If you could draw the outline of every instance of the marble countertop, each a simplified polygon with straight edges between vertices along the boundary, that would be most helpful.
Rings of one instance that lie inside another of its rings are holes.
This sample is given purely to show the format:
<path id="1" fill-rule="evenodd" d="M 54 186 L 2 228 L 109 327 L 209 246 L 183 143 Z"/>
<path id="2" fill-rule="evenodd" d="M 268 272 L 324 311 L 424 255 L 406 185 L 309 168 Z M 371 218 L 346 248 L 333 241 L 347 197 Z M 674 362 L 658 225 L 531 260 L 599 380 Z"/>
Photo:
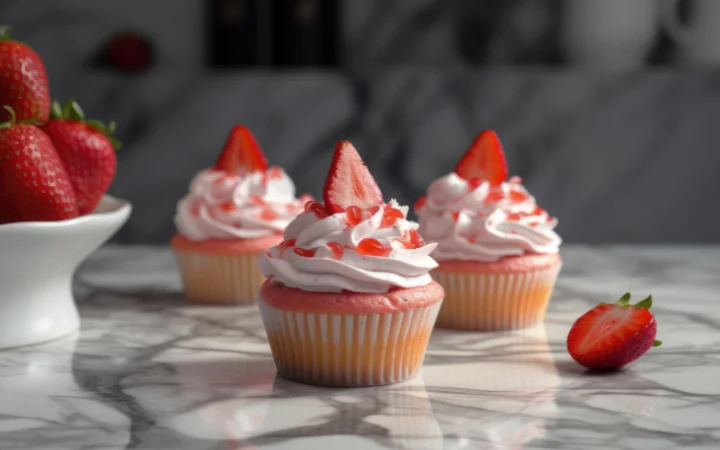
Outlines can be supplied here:
<path id="1" fill-rule="evenodd" d="M 472 333 L 435 330 L 421 375 L 409 383 L 379 388 L 343 389 L 306 386 L 277 378 L 257 309 L 192 307 L 183 302 L 170 251 L 145 247 L 103 248 L 79 270 L 76 287 L 82 318 L 82 332 L 47 344 L 1 352 L 0 362 L 0 449 L 189 449 L 489 449 L 720 449 L 720 248 L 664 247 L 567 247 L 563 249 L 565 265 L 544 326 L 512 333 Z M 595 303 L 615 299 L 625 292 L 654 296 L 659 338 L 665 342 L 621 373 L 590 375 L 570 359 L 563 344 L 572 321 Z"/>

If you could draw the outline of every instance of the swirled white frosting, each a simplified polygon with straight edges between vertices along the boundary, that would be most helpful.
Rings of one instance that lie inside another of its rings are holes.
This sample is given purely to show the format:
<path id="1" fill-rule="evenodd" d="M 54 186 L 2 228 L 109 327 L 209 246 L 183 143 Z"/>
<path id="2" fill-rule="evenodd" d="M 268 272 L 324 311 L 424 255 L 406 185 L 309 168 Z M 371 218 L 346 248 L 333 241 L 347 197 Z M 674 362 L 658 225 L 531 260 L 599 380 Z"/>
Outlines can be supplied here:
<path id="1" fill-rule="evenodd" d="M 430 184 L 425 203 L 416 210 L 420 224 L 420 233 L 428 242 L 435 242 L 439 245 L 432 256 L 438 260 L 496 261 L 506 256 L 521 255 L 527 253 L 558 253 L 562 240 L 554 230 L 557 220 L 538 207 L 534 199 L 522 185 L 520 179 L 516 177 L 498 186 L 492 186 L 486 181 L 476 187 L 452 172 Z"/>
<path id="2" fill-rule="evenodd" d="M 428 272 L 438 265 L 429 255 L 435 248 L 435 244 L 425 244 L 417 248 L 407 248 L 399 239 L 405 238 L 410 230 L 418 229 L 417 223 L 406 220 L 408 207 L 401 207 L 393 200 L 386 206 L 401 210 L 404 217 L 397 220 L 394 225 L 382 227 L 383 207 L 374 214 L 365 214 L 363 220 L 355 225 L 348 225 L 347 213 L 337 213 L 321 219 L 311 212 L 301 214 L 289 224 L 285 231 L 285 241 L 294 240 L 294 248 L 315 250 L 313 257 L 306 257 L 296 254 L 292 248 L 274 247 L 260 257 L 260 267 L 264 275 L 288 286 L 308 291 L 325 292 L 340 292 L 344 290 L 355 292 L 384 293 L 395 287 L 405 288 L 423 286 L 432 281 Z M 374 238 L 390 251 L 387 256 L 370 256 L 357 252 L 358 245 L 364 238 Z M 342 255 L 338 257 L 327 244 L 332 242 L 336 243 L 343 247 Z"/>
<path id="3" fill-rule="evenodd" d="M 256 171 L 242 176 L 211 169 L 202 170 L 191 182 L 189 194 L 178 202 L 175 218 L 175 223 L 179 233 L 189 239 L 197 241 L 212 239 L 242 239 L 255 238 L 281 233 L 292 219 L 302 212 L 305 199 L 299 201 L 295 196 L 295 185 L 282 169 L 275 167 L 265 171 Z"/>

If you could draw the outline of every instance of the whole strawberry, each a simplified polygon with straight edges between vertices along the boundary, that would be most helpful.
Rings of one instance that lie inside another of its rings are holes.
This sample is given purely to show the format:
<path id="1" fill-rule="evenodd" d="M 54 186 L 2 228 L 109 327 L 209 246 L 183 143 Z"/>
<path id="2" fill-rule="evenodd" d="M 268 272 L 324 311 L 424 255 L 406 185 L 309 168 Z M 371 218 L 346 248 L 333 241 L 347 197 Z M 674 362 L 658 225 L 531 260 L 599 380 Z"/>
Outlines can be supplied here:
<path id="1" fill-rule="evenodd" d="M 601 369 L 616 369 L 635 361 L 652 347 L 661 345 L 661 341 L 655 340 L 657 326 L 653 315 L 650 311 L 652 304 L 652 297 L 650 296 L 634 305 L 629 304 L 630 294 L 626 293 L 616 304 L 608 304 L 602 303 L 580 317 L 571 328 L 567 341 L 567 347 L 570 354 L 576 362 L 588 368 Z"/>
<path id="2" fill-rule="evenodd" d="M 44 123 L 48 119 L 50 108 L 50 100 L 48 78 L 45 66 L 38 54 L 25 44 L 10 39 L 10 27 L 2 26 L 0 30 L 0 105 L 7 105 L 13 108 L 18 121 L 32 120 L 38 123 Z M 0 108 L 0 121 L 8 121 L 11 115 L 5 110 Z"/>
<path id="3" fill-rule="evenodd" d="M 34 125 L 26 123 L 18 123 L 12 108 L 5 106 L 10 119 L 0 124 L 0 224 L 31 221 L 54 221 L 70 219 L 78 216 L 75 194 L 68 175 L 56 151 L 47 135 Z"/>
<path id="4" fill-rule="evenodd" d="M 99 203 L 110 185 L 116 173 L 116 160 L 115 149 L 120 148 L 122 144 L 112 136 L 115 128 L 115 122 L 110 122 L 107 126 L 97 120 L 86 120 L 83 111 L 74 100 L 69 100 L 62 108 L 58 102 L 53 102 L 52 109 L 52 119 L 42 126 L 43 131 L 50 137 L 70 177 L 70 181 L 75 191 L 80 215 L 91 213 Z"/>

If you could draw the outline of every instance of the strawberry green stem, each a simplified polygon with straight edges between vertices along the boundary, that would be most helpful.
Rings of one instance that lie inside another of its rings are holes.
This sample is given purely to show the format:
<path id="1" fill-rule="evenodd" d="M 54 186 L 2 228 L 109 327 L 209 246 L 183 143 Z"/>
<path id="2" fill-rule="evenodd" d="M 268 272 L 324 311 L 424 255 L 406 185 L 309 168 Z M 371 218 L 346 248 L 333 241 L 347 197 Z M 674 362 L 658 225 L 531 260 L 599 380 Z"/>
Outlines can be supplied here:
<path id="1" fill-rule="evenodd" d="M 1 26 L 0 27 L 0 40 L 2 40 L 6 41 L 11 40 L 11 34 L 12 26 L 3 25 Z"/>
<path id="2" fill-rule="evenodd" d="M 74 99 L 69 99 L 63 106 L 57 101 L 52 101 L 51 112 L 52 119 L 75 121 L 85 123 L 89 126 L 99 131 L 106 136 L 115 149 L 121 148 L 122 144 L 119 140 L 112 136 L 116 128 L 116 124 L 113 120 L 107 125 L 97 120 L 91 119 L 87 119 L 82 109 Z"/>
<path id="3" fill-rule="evenodd" d="M 7 105 L 6 105 L 2 107 L 9 112 L 10 116 L 10 118 L 8 121 L 0 123 L 0 129 L 8 128 L 14 124 L 16 123 L 16 118 L 17 120 L 16 114 L 13 108 Z"/>

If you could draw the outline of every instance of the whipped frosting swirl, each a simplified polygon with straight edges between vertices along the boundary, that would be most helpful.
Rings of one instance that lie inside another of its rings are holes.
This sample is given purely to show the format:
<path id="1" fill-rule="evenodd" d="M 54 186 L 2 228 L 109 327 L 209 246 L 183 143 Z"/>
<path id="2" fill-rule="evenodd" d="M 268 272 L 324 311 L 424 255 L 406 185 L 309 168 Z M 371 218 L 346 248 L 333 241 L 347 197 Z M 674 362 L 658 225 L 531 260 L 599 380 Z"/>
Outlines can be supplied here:
<path id="1" fill-rule="evenodd" d="M 281 234 L 291 220 L 303 211 L 303 204 L 311 198 L 295 199 L 295 185 L 283 170 L 277 167 L 273 167 L 266 171 L 256 171 L 241 175 L 232 174 L 213 169 L 203 170 L 191 181 L 189 194 L 178 202 L 175 218 L 175 223 L 179 233 L 189 239 L 196 241 L 212 239 L 245 239 L 262 237 L 274 234 Z"/>
<path id="2" fill-rule="evenodd" d="M 467 260 L 493 262 L 504 257 L 529 253 L 541 254 L 558 253 L 562 240 L 554 230 L 558 221 L 537 205 L 534 197 L 529 194 L 518 177 L 514 177 L 498 186 L 492 186 L 486 181 L 475 186 L 452 172 L 433 182 L 429 188 L 423 204 L 416 206 L 416 213 L 419 217 L 420 231 L 424 238 L 431 242 L 437 242 L 438 246 L 432 256 L 439 260 Z"/>
<path id="3" fill-rule="evenodd" d="M 416 248 L 408 248 L 405 243 L 410 232 L 418 228 L 418 224 L 406 219 L 408 208 L 399 206 L 393 199 L 389 204 L 372 213 L 368 210 L 364 211 L 362 220 L 354 225 L 349 225 L 347 212 L 338 213 L 322 218 L 311 212 L 301 214 L 289 224 L 285 231 L 285 243 L 271 248 L 266 254 L 260 256 L 260 268 L 264 275 L 287 286 L 315 292 L 340 292 L 344 290 L 355 292 L 374 293 L 384 293 L 395 287 L 407 288 L 427 285 L 432 281 L 429 271 L 438 265 L 430 255 L 437 245 L 423 243 Z M 380 242 L 388 254 L 384 256 L 371 256 L 358 251 L 358 246 L 365 238 L 372 238 Z M 383 226 L 383 210 L 389 206 L 402 212 L 402 217 L 390 226 Z M 307 257 L 297 254 L 294 249 L 304 249 L 314 251 L 314 255 Z M 342 247 L 342 255 L 338 254 L 332 247 L 338 248 L 333 242 Z M 292 242 L 293 247 L 288 247 L 287 242 Z"/>

